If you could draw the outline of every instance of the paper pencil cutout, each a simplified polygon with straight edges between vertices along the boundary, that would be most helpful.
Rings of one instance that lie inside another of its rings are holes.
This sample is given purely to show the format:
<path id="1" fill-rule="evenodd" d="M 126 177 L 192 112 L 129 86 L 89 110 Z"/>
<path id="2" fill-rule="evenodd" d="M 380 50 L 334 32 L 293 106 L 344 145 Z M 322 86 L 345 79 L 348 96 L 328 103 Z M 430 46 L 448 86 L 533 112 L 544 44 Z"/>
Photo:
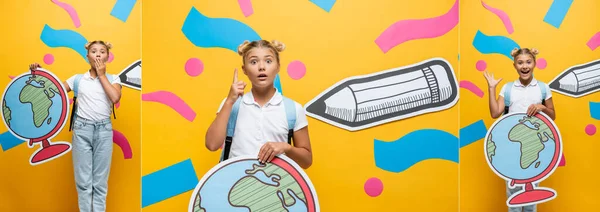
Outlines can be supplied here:
<path id="1" fill-rule="evenodd" d="M 121 81 L 121 84 L 128 87 L 133 88 L 131 89 L 141 90 L 141 81 L 142 75 L 141 60 L 137 60 L 128 66 L 118 75 Z"/>
<path id="2" fill-rule="evenodd" d="M 560 74 L 549 83 L 549 86 L 552 90 L 562 94 L 577 98 L 581 97 L 600 90 L 600 60 L 596 60 L 585 64 L 581 64 L 573 66 L 567 69 Z"/>
<path id="3" fill-rule="evenodd" d="M 305 105 L 307 115 L 341 128 L 351 131 L 355 131 L 426 113 L 448 109 L 457 103 L 458 99 L 457 81 L 452 68 L 448 61 L 441 58 L 434 58 L 415 64 L 383 71 L 367 75 L 350 77 L 339 82 L 324 91 Z"/>

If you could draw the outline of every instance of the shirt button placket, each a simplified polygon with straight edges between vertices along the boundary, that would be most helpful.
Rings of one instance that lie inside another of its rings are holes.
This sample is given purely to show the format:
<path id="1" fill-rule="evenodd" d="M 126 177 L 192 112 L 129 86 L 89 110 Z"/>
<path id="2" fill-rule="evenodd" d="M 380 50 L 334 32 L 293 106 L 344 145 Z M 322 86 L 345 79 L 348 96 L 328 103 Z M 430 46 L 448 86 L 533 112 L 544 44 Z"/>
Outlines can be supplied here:
<path id="1" fill-rule="evenodd" d="M 256 125 L 258 130 L 257 131 L 256 138 L 258 142 L 262 142 L 262 138 L 263 130 L 262 121 L 264 118 L 263 108 L 261 106 L 260 111 L 260 113 L 258 119 L 256 121 Z"/>

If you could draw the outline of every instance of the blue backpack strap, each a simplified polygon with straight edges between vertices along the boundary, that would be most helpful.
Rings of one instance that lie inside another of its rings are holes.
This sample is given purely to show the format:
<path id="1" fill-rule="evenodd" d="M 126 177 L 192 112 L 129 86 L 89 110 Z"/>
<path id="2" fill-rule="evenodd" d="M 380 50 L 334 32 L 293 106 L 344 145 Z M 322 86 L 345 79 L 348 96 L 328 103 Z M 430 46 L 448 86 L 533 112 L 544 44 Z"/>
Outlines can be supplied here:
<path id="1" fill-rule="evenodd" d="M 511 96 L 511 92 L 513 85 L 514 82 L 509 82 L 504 86 L 506 86 L 504 92 L 504 104 L 505 102 L 504 114 L 507 114 L 509 110 Z"/>
<path id="2" fill-rule="evenodd" d="M 226 134 L 225 145 L 223 149 L 222 154 L 220 161 L 223 161 L 228 159 L 229 158 L 230 148 L 231 150 L 232 139 L 234 135 L 237 119 L 241 102 L 241 97 L 237 99 L 233 106 L 228 120 Z"/>
<path id="3" fill-rule="evenodd" d="M 288 144 L 292 145 L 292 141 L 294 129 L 296 121 L 296 111 L 295 102 L 287 97 L 283 97 L 283 102 L 285 109 L 288 126 Z"/>
<path id="4" fill-rule="evenodd" d="M 546 105 L 545 104 L 545 101 L 547 93 L 546 84 L 542 82 L 539 82 L 538 80 L 538 84 L 540 87 L 541 92 L 542 96 L 542 104 Z"/>
<path id="5" fill-rule="evenodd" d="M 77 74 L 75 77 L 72 90 L 73 90 L 74 94 L 74 97 L 77 97 L 78 93 L 79 83 L 83 75 L 84 74 Z"/>
<path id="6" fill-rule="evenodd" d="M 75 120 L 75 116 L 77 108 L 77 99 L 78 93 L 79 83 L 83 75 L 84 74 L 77 74 L 74 79 L 73 86 L 71 89 L 74 93 L 72 108 L 71 113 L 71 119 L 69 127 L 69 131 L 73 130 L 72 129 L 73 124 Z"/>

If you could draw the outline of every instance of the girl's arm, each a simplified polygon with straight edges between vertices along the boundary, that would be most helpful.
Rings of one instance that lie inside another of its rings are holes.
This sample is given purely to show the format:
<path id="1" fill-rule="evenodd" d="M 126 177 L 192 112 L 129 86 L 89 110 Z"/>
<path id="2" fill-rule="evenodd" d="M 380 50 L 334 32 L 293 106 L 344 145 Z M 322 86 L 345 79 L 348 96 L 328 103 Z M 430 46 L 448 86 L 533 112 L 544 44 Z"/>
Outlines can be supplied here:
<path id="1" fill-rule="evenodd" d="M 488 84 L 489 98 L 489 108 L 490 114 L 493 118 L 497 118 L 501 115 L 503 114 L 505 105 L 504 102 L 504 96 L 499 96 L 497 100 L 496 97 L 496 87 L 498 84 L 502 79 L 503 78 L 497 79 L 499 80 L 494 79 L 494 78 L 493 74 L 489 74 L 486 70 L 484 73 L 484 77 L 486 78 Z M 509 88 L 504 88 L 507 89 L 511 89 Z"/>
<path id="2" fill-rule="evenodd" d="M 222 146 L 224 141 L 226 137 L 227 124 L 233 105 L 243 94 L 246 83 L 242 81 L 238 81 L 237 74 L 237 69 L 235 69 L 234 74 L 233 83 L 230 88 L 229 94 L 217 116 L 213 121 L 207 131 L 205 137 L 205 144 L 207 148 L 211 151 L 216 151 Z"/>
<path id="3" fill-rule="evenodd" d="M 65 81 L 61 83 L 63 84 L 63 85 L 66 90 L 67 93 L 71 91 L 71 89 L 67 82 L 68 81 Z"/>
<path id="4" fill-rule="evenodd" d="M 293 133 L 293 142 L 294 146 L 290 148 L 285 152 L 286 156 L 290 157 L 292 159 L 297 163 L 303 168 L 305 169 L 309 168 L 312 164 L 312 152 L 309 135 L 308 131 L 308 127 L 305 127 Z"/>
<path id="5" fill-rule="evenodd" d="M 228 99 L 225 102 L 219 112 L 218 112 L 216 117 L 211 124 L 208 129 L 205 136 L 205 144 L 207 149 L 211 151 L 216 151 L 222 146 L 224 141 L 226 137 L 226 130 L 227 124 L 232 108 L 232 107 L 235 102 Z"/>
<path id="6" fill-rule="evenodd" d="M 119 102 L 121 97 L 121 88 L 120 84 L 114 83 L 116 84 L 110 84 L 112 83 L 108 81 L 107 77 L 103 74 L 102 75 L 98 75 L 99 79 L 104 90 L 107 95 L 113 104 L 115 104 Z"/>
<path id="7" fill-rule="evenodd" d="M 552 120 L 555 120 L 556 116 L 554 107 L 552 97 L 548 98 L 550 99 L 545 100 L 545 104 L 543 110 L 542 108 L 542 112 L 543 112 L 549 116 Z"/>
<path id="8" fill-rule="evenodd" d="M 497 100 L 495 97 L 496 95 L 496 88 L 495 86 L 493 87 L 489 87 L 489 110 L 491 115 L 493 119 L 500 117 L 504 112 L 505 105 L 503 96 L 498 96 Z"/>

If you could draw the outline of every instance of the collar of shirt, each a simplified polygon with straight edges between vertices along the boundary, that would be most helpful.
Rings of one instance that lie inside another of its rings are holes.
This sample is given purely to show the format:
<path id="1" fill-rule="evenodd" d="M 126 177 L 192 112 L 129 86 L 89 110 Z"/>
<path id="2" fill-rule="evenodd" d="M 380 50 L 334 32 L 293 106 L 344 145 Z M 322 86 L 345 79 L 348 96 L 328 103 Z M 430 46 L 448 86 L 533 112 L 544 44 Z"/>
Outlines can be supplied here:
<path id="1" fill-rule="evenodd" d="M 94 77 L 96 78 L 91 77 L 91 70 L 88 70 L 84 75 L 83 77 L 90 80 L 94 80 L 98 79 L 98 76 Z"/>
<path id="2" fill-rule="evenodd" d="M 270 105 L 277 105 L 281 103 L 283 99 L 282 95 L 278 92 L 276 88 L 274 89 L 276 89 L 275 93 L 271 99 L 265 104 L 265 106 Z M 245 104 L 252 105 L 252 104 L 259 105 L 254 99 L 252 92 L 250 90 L 250 92 L 243 96 L 243 101 Z"/>
<path id="3" fill-rule="evenodd" d="M 526 86 L 529 87 L 537 86 L 538 82 L 534 77 L 531 82 Z M 513 84 L 515 85 L 513 86 L 521 87 L 525 87 L 520 81 L 518 78 Z"/>

